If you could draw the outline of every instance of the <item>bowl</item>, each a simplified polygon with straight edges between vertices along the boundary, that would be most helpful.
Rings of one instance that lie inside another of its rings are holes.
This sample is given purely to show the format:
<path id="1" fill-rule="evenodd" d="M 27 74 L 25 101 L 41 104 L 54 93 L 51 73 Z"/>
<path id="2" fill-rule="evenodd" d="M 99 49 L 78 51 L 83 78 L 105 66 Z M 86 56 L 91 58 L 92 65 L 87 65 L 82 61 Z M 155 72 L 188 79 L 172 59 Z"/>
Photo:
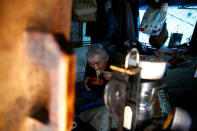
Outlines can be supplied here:
<path id="1" fill-rule="evenodd" d="M 103 94 L 104 90 L 104 80 L 103 80 L 99 78 L 97 80 L 97 77 L 90 77 L 87 82 L 88 87 L 93 91 L 99 94 Z"/>

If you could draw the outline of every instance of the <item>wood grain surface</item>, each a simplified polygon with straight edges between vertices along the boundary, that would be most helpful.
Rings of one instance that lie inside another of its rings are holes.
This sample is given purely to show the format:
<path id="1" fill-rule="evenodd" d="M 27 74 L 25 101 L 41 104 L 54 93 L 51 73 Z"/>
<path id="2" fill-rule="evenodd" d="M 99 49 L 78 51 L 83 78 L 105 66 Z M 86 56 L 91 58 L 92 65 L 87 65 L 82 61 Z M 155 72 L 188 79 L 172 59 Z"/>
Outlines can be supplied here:
<path id="1" fill-rule="evenodd" d="M 72 125 L 74 93 L 75 67 L 75 56 L 62 50 L 59 45 L 60 44 L 52 34 L 57 33 L 63 34 L 66 40 L 63 44 L 68 43 L 70 36 L 70 25 L 72 0 L 14 0 L 1 0 L 0 3 L 0 97 L 0 131 L 11 131 L 42 130 L 70 130 Z M 43 123 L 30 117 L 30 115 L 41 107 L 46 107 L 49 111 L 49 123 Z"/>

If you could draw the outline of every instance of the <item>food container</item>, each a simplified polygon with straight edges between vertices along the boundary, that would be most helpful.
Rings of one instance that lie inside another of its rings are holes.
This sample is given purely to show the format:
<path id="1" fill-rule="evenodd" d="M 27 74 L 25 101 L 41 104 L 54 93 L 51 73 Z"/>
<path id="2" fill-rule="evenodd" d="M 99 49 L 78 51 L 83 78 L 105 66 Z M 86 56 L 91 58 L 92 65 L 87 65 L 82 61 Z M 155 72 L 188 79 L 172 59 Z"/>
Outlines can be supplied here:
<path id="1" fill-rule="evenodd" d="M 104 81 L 102 79 L 95 77 L 90 77 L 87 82 L 88 88 L 89 88 L 94 92 L 95 92 L 100 95 L 103 95 L 104 91 Z"/>
<path id="2" fill-rule="evenodd" d="M 167 63 L 165 61 L 154 56 L 152 56 L 140 55 L 140 59 L 138 64 L 136 61 L 136 55 L 134 55 L 130 57 L 129 60 L 128 64 L 132 66 L 136 66 L 137 63 L 139 67 L 142 68 L 141 73 L 141 77 L 142 79 L 153 80 L 157 80 L 162 78 L 165 72 L 166 66 Z"/>
<path id="3" fill-rule="evenodd" d="M 155 81 L 148 80 L 150 81 L 145 80 L 141 80 L 139 91 L 138 102 L 138 126 L 139 126 L 147 121 L 150 121 L 152 117 L 153 113 L 154 95 L 155 97 L 156 91 L 156 90 L 163 87 L 164 85 L 163 81 L 159 80 Z"/>

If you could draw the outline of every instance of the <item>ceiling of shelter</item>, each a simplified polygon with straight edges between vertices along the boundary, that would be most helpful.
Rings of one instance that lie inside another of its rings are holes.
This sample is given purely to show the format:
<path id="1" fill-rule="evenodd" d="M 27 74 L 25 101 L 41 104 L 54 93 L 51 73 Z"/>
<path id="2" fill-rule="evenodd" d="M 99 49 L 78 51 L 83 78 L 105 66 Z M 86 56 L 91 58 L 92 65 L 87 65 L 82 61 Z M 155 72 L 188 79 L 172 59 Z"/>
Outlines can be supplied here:
<path id="1" fill-rule="evenodd" d="M 169 3 L 169 5 L 178 5 L 182 6 L 183 4 L 183 6 L 188 5 L 186 6 L 193 5 L 197 5 L 197 1 L 195 0 L 163 0 L 161 1 L 165 1 Z M 154 1 L 152 0 L 138 0 L 140 7 L 141 5 L 145 5 L 148 3 L 145 1 Z"/>

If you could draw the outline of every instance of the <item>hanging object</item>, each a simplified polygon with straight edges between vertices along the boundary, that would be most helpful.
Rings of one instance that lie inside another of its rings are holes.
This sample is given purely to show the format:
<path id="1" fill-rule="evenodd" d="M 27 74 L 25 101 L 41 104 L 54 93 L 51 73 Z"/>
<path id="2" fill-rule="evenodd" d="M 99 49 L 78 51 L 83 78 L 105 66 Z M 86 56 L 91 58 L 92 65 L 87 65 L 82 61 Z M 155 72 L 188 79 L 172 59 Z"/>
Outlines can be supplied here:
<path id="1" fill-rule="evenodd" d="M 155 9 L 153 8 L 149 5 L 145 13 L 144 14 L 139 30 L 144 33 L 151 34 L 151 35 L 158 36 L 159 35 L 161 31 L 163 26 L 166 19 L 167 9 L 168 7 L 168 3 L 163 3 L 161 7 L 162 8 Z"/>
<path id="2" fill-rule="evenodd" d="M 73 3 L 73 8 L 72 10 L 73 14 L 72 18 L 74 21 L 87 22 L 92 22 L 96 21 L 97 4 L 96 0 L 74 0 Z"/>
<path id="3" fill-rule="evenodd" d="M 151 46 L 158 49 L 163 46 L 166 41 L 168 37 L 167 25 L 166 22 L 165 22 L 159 35 L 157 36 L 153 36 L 151 35 L 149 39 L 149 44 L 150 42 Z"/>

